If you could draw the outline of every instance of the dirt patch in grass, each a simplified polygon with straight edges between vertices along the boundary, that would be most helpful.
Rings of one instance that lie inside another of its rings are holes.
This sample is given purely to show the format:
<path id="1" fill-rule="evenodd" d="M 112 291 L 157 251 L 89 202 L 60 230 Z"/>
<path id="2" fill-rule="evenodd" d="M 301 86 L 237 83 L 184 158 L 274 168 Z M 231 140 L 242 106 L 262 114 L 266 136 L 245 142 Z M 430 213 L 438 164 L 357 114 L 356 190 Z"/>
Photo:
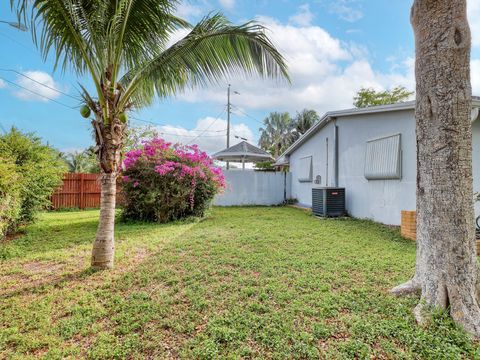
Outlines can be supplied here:
<path id="1" fill-rule="evenodd" d="M 34 261 L 28 262 L 23 264 L 22 266 L 26 273 L 30 275 L 40 275 L 47 276 L 52 274 L 54 275 L 60 273 L 65 269 L 66 265 L 65 263 L 59 263 L 43 261 Z"/>

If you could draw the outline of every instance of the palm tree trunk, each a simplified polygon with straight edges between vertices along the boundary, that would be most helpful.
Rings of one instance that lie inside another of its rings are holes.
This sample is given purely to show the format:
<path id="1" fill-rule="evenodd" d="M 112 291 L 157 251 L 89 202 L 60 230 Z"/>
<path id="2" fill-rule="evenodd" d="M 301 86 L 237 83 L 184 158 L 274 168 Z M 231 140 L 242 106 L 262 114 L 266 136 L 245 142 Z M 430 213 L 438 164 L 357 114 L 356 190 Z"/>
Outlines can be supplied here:
<path id="1" fill-rule="evenodd" d="M 99 224 L 97 230 L 96 238 L 93 246 L 91 264 L 92 268 L 97 269 L 109 269 L 113 268 L 114 262 L 114 233 L 115 213 L 116 191 L 116 173 L 103 173 L 101 180 L 101 198 Z"/>
<path id="2" fill-rule="evenodd" d="M 416 66 L 417 96 L 416 111 L 417 157 L 417 253 L 416 276 L 409 282 L 393 290 L 397 293 L 404 293 L 410 290 L 421 289 L 421 300 L 414 312 L 418 322 L 424 322 L 426 308 L 450 309 L 450 313 L 454 321 L 476 337 L 480 338 L 480 312 L 476 288 L 478 269 L 475 247 L 472 170 L 472 138 L 470 116 L 471 108 L 470 61 L 471 37 L 467 17 L 466 0 L 415 0 L 411 13 L 416 42 Z"/>
<path id="3" fill-rule="evenodd" d="M 97 269 L 111 269 L 114 265 L 114 236 L 116 193 L 116 181 L 121 162 L 122 154 L 124 132 L 125 126 L 116 118 L 110 120 L 109 124 L 105 125 L 101 118 L 101 114 L 99 114 L 97 120 L 91 121 L 95 131 L 99 163 L 102 170 L 101 187 L 100 218 L 95 241 L 93 246 L 91 264 L 92 268 Z"/>

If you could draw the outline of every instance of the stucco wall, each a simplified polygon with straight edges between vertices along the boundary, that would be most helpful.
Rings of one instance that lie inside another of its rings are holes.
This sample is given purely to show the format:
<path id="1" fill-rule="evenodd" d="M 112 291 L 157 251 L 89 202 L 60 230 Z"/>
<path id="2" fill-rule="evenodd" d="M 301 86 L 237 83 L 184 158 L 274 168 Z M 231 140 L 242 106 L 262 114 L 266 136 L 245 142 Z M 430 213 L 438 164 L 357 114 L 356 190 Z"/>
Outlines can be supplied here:
<path id="1" fill-rule="evenodd" d="M 412 110 L 401 111 L 376 114 L 357 115 L 337 118 L 335 122 L 338 128 L 338 186 L 346 188 L 346 208 L 350 215 L 359 218 L 368 218 L 382 223 L 399 225 L 400 221 L 400 210 L 415 210 L 415 180 L 416 176 L 415 145 L 415 125 Z M 300 204 L 311 207 L 311 187 L 334 185 L 334 122 L 332 121 L 306 142 L 290 156 L 290 160 L 292 176 L 292 197 L 297 198 Z M 375 139 L 395 134 L 402 134 L 402 178 L 398 180 L 366 180 L 364 174 L 366 142 Z M 313 155 L 314 171 L 314 180 L 316 175 L 322 175 L 322 184 L 308 183 L 301 183 L 297 182 L 298 164 L 298 159 L 309 155 Z M 328 183 L 326 176 L 327 172 L 326 157 L 326 138 L 329 138 Z"/>
<path id="2" fill-rule="evenodd" d="M 337 119 L 337 125 L 339 129 L 339 186 L 346 188 L 346 206 L 350 215 L 355 217 L 372 219 L 381 223 L 399 225 L 401 210 L 415 210 L 416 157 L 415 153 L 416 149 L 414 112 L 410 110 L 377 114 L 360 115 L 350 118 L 346 117 Z M 401 134 L 401 151 L 402 177 L 398 180 L 367 180 L 364 175 L 366 142 L 375 139 L 396 134 Z"/>
<path id="3" fill-rule="evenodd" d="M 214 205 L 221 206 L 269 205 L 279 205 L 283 203 L 284 199 L 284 191 L 287 190 L 287 199 L 290 198 L 290 192 L 291 186 L 290 181 L 291 177 L 290 173 L 287 174 L 279 172 L 261 172 L 249 170 L 242 171 L 240 170 L 229 170 L 224 171 L 227 187 L 223 193 L 216 196 L 214 200 Z"/>
<path id="4" fill-rule="evenodd" d="M 338 150 L 339 154 L 338 165 L 338 186 L 346 188 L 346 208 L 351 216 L 371 219 L 385 224 L 400 225 L 400 210 L 416 210 L 416 148 L 414 110 L 408 110 L 373 114 L 357 115 L 337 118 L 335 122 L 338 127 Z M 334 178 L 333 147 L 333 130 L 334 122 L 332 121 L 290 155 L 290 164 L 292 175 L 292 198 L 296 198 L 302 206 L 311 206 L 311 189 L 318 186 L 326 186 L 326 138 L 331 139 L 329 153 L 329 178 L 328 185 L 332 185 Z M 402 178 L 398 180 L 366 180 L 364 174 L 366 142 L 375 139 L 401 133 L 402 164 Z M 480 192 L 480 120 L 473 122 L 473 157 L 474 191 Z M 322 183 L 318 185 L 313 182 L 309 183 L 300 183 L 297 179 L 299 158 L 313 155 L 313 179 L 317 175 L 322 175 Z M 480 215 L 480 203 L 475 203 L 476 215 Z"/>
<path id="5" fill-rule="evenodd" d="M 333 136 L 334 129 L 332 123 L 330 123 L 307 141 L 290 156 L 290 170 L 292 174 L 292 198 L 297 199 L 301 206 L 311 206 L 312 187 L 332 185 L 334 177 L 333 168 L 334 141 Z M 313 164 L 313 182 L 301 182 L 298 180 L 300 171 L 300 159 L 308 156 L 312 156 Z M 322 178 L 320 184 L 314 184 L 315 179 L 318 175 Z M 328 139 L 328 175 L 327 172 L 327 137 Z"/>

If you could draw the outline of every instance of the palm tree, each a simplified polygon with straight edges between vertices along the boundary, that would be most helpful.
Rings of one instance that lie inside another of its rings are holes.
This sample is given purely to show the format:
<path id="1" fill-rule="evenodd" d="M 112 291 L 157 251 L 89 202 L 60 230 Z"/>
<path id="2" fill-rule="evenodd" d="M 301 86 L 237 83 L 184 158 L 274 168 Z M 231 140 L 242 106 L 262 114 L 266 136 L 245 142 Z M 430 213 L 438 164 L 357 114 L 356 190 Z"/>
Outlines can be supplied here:
<path id="1" fill-rule="evenodd" d="M 221 13 L 206 17 L 193 27 L 174 15 L 179 0 L 9 0 L 21 20 L 30 26 L 35 43 L 45 57 L 52 52 L 55 56 L 56 66 L 60 65 L 64 69 L 71 69 L 80 75 L 88 74 L 95 86 L 92 94 L 82 85 L 82 96 L 88 108 L 81 109 L 86 117 L 91 110 L 98 158 L 102 174 L 100 218 L 92 253 L 92 267 L 99 269 L 112 268 L 114 256 L 114 229 L 116 181 L 121 165 L 125 131 L 127 124 L 126 112 L 151 104 L 155 96 L 163 98 L 190 87 L 216 83 L 227 75 L 256 74 L 266 77 L 282 77 L 288 79 L 287 69 L 283 58 L 267 37 L 262 26 L 254 22 L 248 22 L 242 25 L 232 25 Z M 172 37 L 178 30 L 189 30 L 186 36 L 169 46 Z"/>
<path id="2" fill-rule="evenodd" d="M 77 173 L 82 173 L 87 172 L 88 164 L 88 160 L 83 152 L 80 152 L 76 151 L 71 153 L 66 154 L 65 159 L 66 162 L 68 166 L 70 172 Z"/>
<path id="3" fill-rule="evenodd" d="M 261 132 L 259 143 L 260 147 L 268 151 L 276 158 L 291 144 L 292 120 L 288 112 L 281 113 L 277 112 L 272 112 L 268 117 L 264 119 L 264 126 L 258 130 Z"/>
<path id="4" fill-rule="evenodd" d="M 318 113 L 314 110 L 305 109 L 300 112 L 297 112 L 297 114 L 293 121 L 292 138 L 292 142 L 296 141 L 299 138 L 309 130 L 314 124 L 320 120 Z"/>
<path id="5" fill-rule="evenodd" d="M 98 163 L 96 159 L 96 155 L 93 147 L 89 147 L 83 151 L 76 151 L 62 155 L 68 166 L 70 172 L 77 173 L 99 173 Z"/>

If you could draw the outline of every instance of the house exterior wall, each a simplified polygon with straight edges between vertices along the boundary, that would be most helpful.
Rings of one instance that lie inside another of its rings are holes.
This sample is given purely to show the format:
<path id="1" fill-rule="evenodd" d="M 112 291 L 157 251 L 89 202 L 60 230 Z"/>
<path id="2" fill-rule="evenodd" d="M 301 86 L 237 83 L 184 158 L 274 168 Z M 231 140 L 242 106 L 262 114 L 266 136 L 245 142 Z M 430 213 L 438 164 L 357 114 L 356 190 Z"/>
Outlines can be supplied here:
<path id="1" fill-rule="evenodd" d="M 346 188 L 346 208 L 349 214 L 354 217 L 370 219 L 386 224 L 400 225 L 401 210 L 416 210 L 416 147 L 414 110 L 404 110 L 371 114 L 362 114 L 340 117 L 326 125 L 291 154 L 289 158 L 292 175 L 292 198 L 296 198 L 300 205 L 311 207 L 311 188 L 320 186 L 333 185 L 334 177 L 333 130 L 335 122 L 338 129 L 338 186 Z M 402 177 L 397 180 L 367 180 L 364 175 L 366 142 L 372 140 L 396 134 L 401 134 L 401 151 Z M 474 191 L 480 192 L 480 120 L 473 122 L 473 157 Z M 309 155 L 313 156 L 313 181 L 318 174 L 322 176 L 321 185 L 314 182 L 300 183 L 297 178 L 299 159 Z M 326 138 L 331 139 L 328 160 L 328 185 L 325 178 L 327 172 L 326 155 Z M 475 203 L 476 215 L 480 214 L 480 203 Z"/>
<path id="2" fill-rule="evenodd" d="M 310 207 L 312 202 L 312 188 L 322 186 L 333 185 L 334 171 L 333 173 L 334 135 L 334 127 L 332 123 L 329 123 L 293 153 L 290 156 L 290 171 L 292 174 L 292 187 L 291 194 L 292 198 L 297 199 L 301 206 Z M 300 159 L 312 155 L 313 178 L 312 182 L 301 182 L 298 180 L 300 172 Z M 315 184 L 315 179 L 318 175 L 322 178 L 320 184 Z M 328 175 L 327 172 L 327 138 L 328 140 Z"/>
<path id="3" fill-rule="evenodd" d="M 337 119 L 339 141 L 338 145 L 339 153 L 339 186 L 346 188 L 346 208 L 350 215 L 355 217 L 372 219 L 385 224 L 400 225 L 401 210 L 415 210 L 416 172 L 416 149 L 414 111 L 410 110 L 385 113 L 368 114 L 342 118 Z M 397 134 L 401 134 L 401 179 L 385 180 L 367 180 L 364 175 L 366 145 L 367 141 Z"/>

